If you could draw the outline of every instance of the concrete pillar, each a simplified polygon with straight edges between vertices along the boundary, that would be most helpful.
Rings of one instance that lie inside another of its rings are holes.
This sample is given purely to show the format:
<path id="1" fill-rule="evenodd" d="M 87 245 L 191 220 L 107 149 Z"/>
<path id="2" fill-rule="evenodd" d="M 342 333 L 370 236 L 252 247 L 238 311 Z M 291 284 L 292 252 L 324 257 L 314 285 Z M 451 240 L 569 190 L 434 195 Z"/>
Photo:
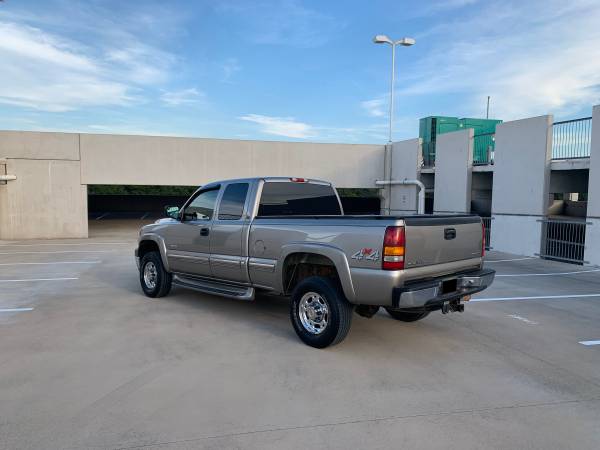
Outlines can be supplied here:
<path id="1" fill-rule="evenodd" d="M 7 174 L 16 175 L 16 180 L 9 181 L 4 185 L 0 185 L 0 239 L 7 240 L 45 238 L 83 238 L 88 236 L 87 217 L 87 187 L 81 184 L 81 167 L 79 159 L 78 135 L 57 133 L 41 133 L 1 132 L 0 137 L 0 157 L 4 156 Z"/>
<path id="2" fill-rule="evenodd" d="M 494 219 L 492 242 L 495 250 L 530 256 L 534 256 L 540 252 L 541 238 L 541 220 L 546 216 L 549 200 L 549 191 L 553 116 L 547 115 L 499 124 L 496 129 L 496 138 L 493 184 L 492 215 Z"/>
<path id="3" fill-rule="evenodd" d="M 600 265 L 600 105 L 596 105 L 593 109 L 591 146 L 589 176 L 587 214 L 587 221 L 591 223 L 586 227 L 586 237 L 585 260 L 594 265 Z"/>
<path id="4" fill-rule="evenodd" d="M 438 135 L 436 146 L 435 180 L 434 193 L 434 213 L 469 213 L 471 208 L 471 192 L 473 157 L 473 128 Z"/>
<path id="5" fill-rule="evenodd" d="M 421 157 L 421 139 L 418 138 L 404 141 L 396 142 L 386 147 L 385 164 L 385 180 L 391 180 L 418 179 L 418 175 Z M 383 188 L 384 202 L 383 200 L 382 214 L 415 214 L 417 210 L 417 187 L 409 185 L 396 185 Z"/>

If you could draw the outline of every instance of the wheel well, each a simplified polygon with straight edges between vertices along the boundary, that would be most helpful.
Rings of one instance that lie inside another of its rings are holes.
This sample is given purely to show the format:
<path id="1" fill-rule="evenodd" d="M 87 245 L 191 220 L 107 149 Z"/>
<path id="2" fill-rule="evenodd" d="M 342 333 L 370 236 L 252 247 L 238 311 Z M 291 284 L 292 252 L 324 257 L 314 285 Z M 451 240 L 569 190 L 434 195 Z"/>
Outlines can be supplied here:
<path id="1" fill-rule="evenodd" d="M 283 287 L 285 295 L 291 293 L 297 284 L 304 279 L 311 276 L 319 276 L 332 279 L 339 283 L 339 276 L 336 267 L 332 260 L 325 256 L 318 254 L 301 252 L 299 253 L 293 253 L 287 256 L 284 262 L 283 269 Z"/>
<path id="2" fill-rule="evenodd" d="M 153 251 L 159 251 L 159 248 L 156 242 L 149 240 L 144 240 L 139 243 L 138 250 L 138 256 L 140 259 L 147 253 Z"/>

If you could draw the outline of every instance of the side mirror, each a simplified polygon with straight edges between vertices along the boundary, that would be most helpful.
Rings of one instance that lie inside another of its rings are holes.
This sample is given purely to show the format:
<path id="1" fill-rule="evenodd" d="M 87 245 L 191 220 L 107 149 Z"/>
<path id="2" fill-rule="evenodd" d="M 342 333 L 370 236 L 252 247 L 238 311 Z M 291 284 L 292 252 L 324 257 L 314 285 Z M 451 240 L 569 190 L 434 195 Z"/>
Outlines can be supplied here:
<path id="1" fill-rule="evenodd" d="M 175 219 L 179 219 L 179 215 L 180 209 L 178 206 L 166 206 L 165 209 L 165 215 L 168 217 Z"/>

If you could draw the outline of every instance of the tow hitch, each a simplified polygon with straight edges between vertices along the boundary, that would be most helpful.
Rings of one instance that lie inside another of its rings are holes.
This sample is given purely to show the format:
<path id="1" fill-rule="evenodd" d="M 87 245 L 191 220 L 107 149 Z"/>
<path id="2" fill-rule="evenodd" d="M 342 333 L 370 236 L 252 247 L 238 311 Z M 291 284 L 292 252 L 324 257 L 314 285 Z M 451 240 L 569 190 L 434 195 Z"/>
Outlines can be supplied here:
<path id="1" fill-rule="evenodd" d="M 457 300 L 453 301 L 443 302 L 441 310 L 443 314 L 446 314 L 450 312 L 464 312 L 464 304 L 460 304 L 460 300 Z"/>

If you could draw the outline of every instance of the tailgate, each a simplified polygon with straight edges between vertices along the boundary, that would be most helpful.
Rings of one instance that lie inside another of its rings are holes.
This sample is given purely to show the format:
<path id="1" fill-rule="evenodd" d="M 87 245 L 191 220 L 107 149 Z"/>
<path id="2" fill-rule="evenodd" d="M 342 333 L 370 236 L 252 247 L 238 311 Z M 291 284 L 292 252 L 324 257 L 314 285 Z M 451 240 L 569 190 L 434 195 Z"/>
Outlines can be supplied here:
<path id="1" fill-rule="evenodd" d="M 405 219 L 406 246 L 405 255 L 405 268 L 410 268 L 451 262 L 475 258 L 481 256 L 482 250 L 482 228 L 480 216 L 460 216 L 430 216 L 410 217 Z"/>

